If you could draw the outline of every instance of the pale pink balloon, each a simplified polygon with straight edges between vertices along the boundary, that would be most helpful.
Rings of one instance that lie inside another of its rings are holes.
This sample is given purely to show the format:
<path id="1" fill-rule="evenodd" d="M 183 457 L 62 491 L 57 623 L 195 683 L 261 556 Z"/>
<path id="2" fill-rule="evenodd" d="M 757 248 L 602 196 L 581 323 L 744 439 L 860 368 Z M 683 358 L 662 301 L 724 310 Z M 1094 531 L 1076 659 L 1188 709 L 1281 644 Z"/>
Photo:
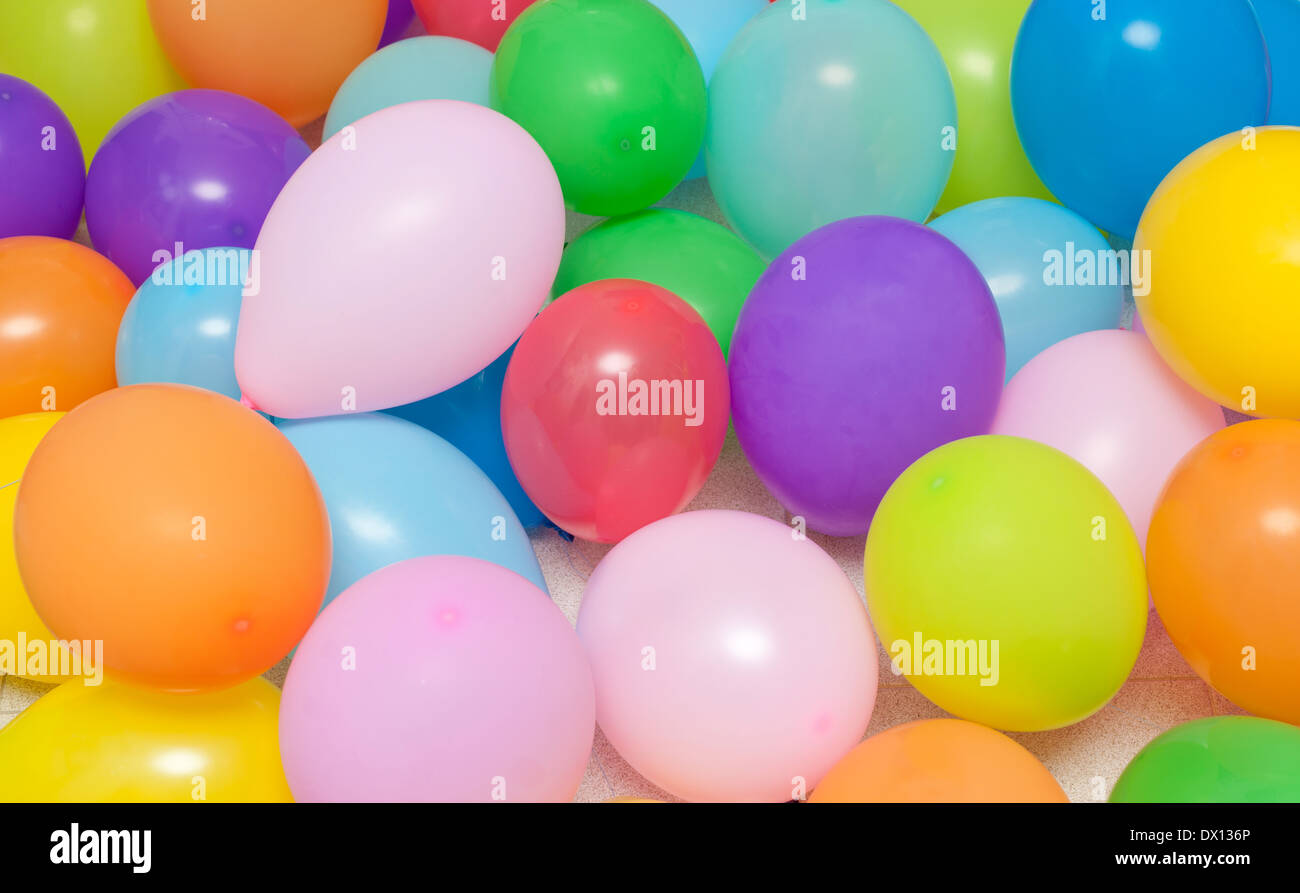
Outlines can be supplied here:
<path id="1" fill-rule="evenodd" d="M 495 564 L 459 555 L 412 558 L 380 569 L 353 584 L 325 608 L 300 644 L 285 681 L 279 721 L 281 759 L 292 794 L 297 802 L 416 801 L 570 801 L 577 789 L 589 758 L 594 732 L 594 694 L 591 674 L 582 647 L 564 615 L 536 585 Z"/>
<path id="2" fill-rule="evenodd" d="M 1081 333 L 1050 347 L 1031 360 L 1007 383 L 991 433 L 1034 439 L 1061 450 L 1087 467 L 1108 487 L 1124 509 L 1143 549 L 1153 508 L 1169 473 L 1190 449 L 1226 423 L 1221 408 L 1185 384 L 1161 359 L 1144 335 L 1118 329 Z"/>
<path id="3" fill-rule="evenodd" d="M 301 418 L 386 408 L 419 400 L 450 388 L 486 367 L 515 341 L 547 298 L 562 254 L 565 226 L 563 197 L 555 171 L 534 138 L 509 119 L 477 104 L 434 100 L 396 105 L 367 116 L 329 139 L 294 173 L 273 205 L 257 239 L 257 280 L 243 298 L 235 352 L 236 375 L 247 403 L 276 417 Z"/>
<path id="4" fill-rule="evenodd" d="M 778 521 L 737 511 L 697 511 L 666 518 L 640 529 L 613 548 L 593 572 L 584 594 L 577 628 L 595 677 L 598 721 L 607 738 L 638 772 L 673 794 L 692 801 L 785 801 L 812 790 L 821 777 L 862 738 L 872 711 L 877 687 L 877 646 L 864 604 L 843 571 L 821 548 Z"/>

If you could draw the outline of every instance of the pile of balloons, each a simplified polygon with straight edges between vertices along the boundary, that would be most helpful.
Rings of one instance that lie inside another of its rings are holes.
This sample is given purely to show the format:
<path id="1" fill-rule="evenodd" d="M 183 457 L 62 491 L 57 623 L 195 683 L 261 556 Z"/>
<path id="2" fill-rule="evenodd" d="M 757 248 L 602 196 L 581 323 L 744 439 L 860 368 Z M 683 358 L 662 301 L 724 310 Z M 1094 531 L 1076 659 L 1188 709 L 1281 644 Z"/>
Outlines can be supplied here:
<path id="1" fill-rule="evenodd" d="M 1249 715 L 1202 719 L 1162 733 L 1114 781 L 1114 801 L 1300 801 L 1300 0 L 242 0 L 0 0 L 0 671 L 58 685 L 0 732 L 0 800 L 570 801 L 585 775 L 596 725 L 631 766 L 675 798 L 706 801 L 1066 801 L 1051 772 L 1009 736 L 1078 724 L 1104 707 L 1132 673 L 1152 605 L 1194 672 Z M 528 531 L 541 526 L 612 547 L 588 579 L 575 631 L 550 598 Z M 732 425 L 747 461 L 787 514 L 785 522 L 731 510 L 684 511 L 711 475 Z M 954 717 L 906 723 L 865 739 L 884 666 Z M 681 183 L 704 177 L 726 223 L 657 205 Z M 809 533 L 864 541 L 865 598 Z M 282 692 L 259 675 L 292 655 Z M 576 214 L 602 218 L 565 244 Z M 1225 427 L 1224 407 L 1254 419 Z"/>

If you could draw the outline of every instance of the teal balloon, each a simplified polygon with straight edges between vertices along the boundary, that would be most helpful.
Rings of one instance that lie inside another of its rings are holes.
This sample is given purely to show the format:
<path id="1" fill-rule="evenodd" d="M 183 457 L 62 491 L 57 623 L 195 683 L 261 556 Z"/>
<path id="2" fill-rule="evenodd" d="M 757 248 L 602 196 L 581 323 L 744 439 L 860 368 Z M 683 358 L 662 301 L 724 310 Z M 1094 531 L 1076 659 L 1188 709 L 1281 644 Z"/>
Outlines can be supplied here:
<path id="1" fill-rule="evenodd" d="M 1122 269 L 1110 263 L 1120 259 L 1099 231 L 1079 215 L 1059 205 L 1035 198 L 1013 197 L 982 200 L 959 208 L 932 220 L 930 227 L 950 239 L 973 261 L 985 279 L 996 302 L 1003 326 L 1006 348 L 1007 380 L 1039 352 L 1078 333 L 1120 327 L 1126 294 L 1125 277 L 1113 275 Z"/>
<path id="2" fill-rule="evenodd" d="M 856 216 L 887 215 L 924 223 L 938 202 L 952 168 L 956 146 L 957 115 L 952 84 L 942 56 L 920 24 L 888 0 L 809 0 L 797 10 L 789 0 L 779 0 L 747 23 L 722 55 L 709 86 L 709 118 L 705 146 L 709 184 L 729 223 L 767 258 L 774 258 L 801 237 L 831 222 Z"/>
<path id="3" fill-rule="evenodd" d="M 238 248 L 209 248 L 187 252 L 180 257 L 159 266 L 137 291 L 123 315 L 116 344 L 116 374 L 120 386 L 144 383 L 177 383 L 201 387 L 239 400 L 241 393 L 234 371 L 234 351 L 242 293 L 246 279 L 255 287 L 256 264 L 251 250 Z"/>
<path id="4" fill-rule="evenodd" d="M 328 512 L 333 538 L 332 570 L 325 604 L 363 576 L 397 561 L 425 555 L 458 555 L 491 561 L 522 576 L 546 591 L 546 584 L 526 532 L 503 495 L 470 459 L 442 438 L 417 425 L 379 412 L 298 420 L 277 420 L 277 425 L 302 456 L 320 488 Z"/>
<path id="5" fill-rule="evenodd" d="M 462 101 L 489 106 L 488 86 L 493 57 L 491 52 L 471 42 L 445 36 L 421 36 L 398 41 L 369 56 L 346 79 L 334 97 L 326 117 L 323 138 L 328 139 L 345 127 L 376 111 L 407 102 L 438 99 Z"/>

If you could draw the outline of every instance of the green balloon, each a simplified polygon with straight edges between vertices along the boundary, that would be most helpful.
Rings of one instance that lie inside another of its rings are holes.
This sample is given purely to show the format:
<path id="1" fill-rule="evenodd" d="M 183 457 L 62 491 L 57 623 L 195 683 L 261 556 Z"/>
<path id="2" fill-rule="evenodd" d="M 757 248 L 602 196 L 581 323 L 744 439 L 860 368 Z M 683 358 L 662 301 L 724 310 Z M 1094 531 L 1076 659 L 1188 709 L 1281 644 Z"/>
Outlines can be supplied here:
<path id="1" fill-rule="evenodd" d="M 1123 772 L 1110 796 L 1111 803 L 1300 803 L 1300 728 L 1273 720 L 1241 716 L 1219 716 L 1185 723 L 1165 732 L 1142 749 Z"/>
<path id="2" fill-rule="evenodd" d="M 703 217 L 677 210 L 653 209 L 601 222 L 578 237 L 566 247 L 552 291 L 555 298 L 581 285 L 601 279 L 626 278 L 642 280 L 663 287 L 689 303 L 706 321 L 726 356 L 740 309 L 766 265 L 757 252 L 730 230 Z"/>
<path id="3" fill-rule="evenodd" d="M 538 141 L 556 169 L 568 206 L 577 212 L 610 217 L 642 209 L 661 199 L 688 174 L 702 146 L 706 120 L 707 93 L 699 62 L 685 37 L 664 13 L 646 0 L 543 0 L 527 8 L 507 30 L 497 50 L 490 78 L 491 106 L 516 121 Z"/>

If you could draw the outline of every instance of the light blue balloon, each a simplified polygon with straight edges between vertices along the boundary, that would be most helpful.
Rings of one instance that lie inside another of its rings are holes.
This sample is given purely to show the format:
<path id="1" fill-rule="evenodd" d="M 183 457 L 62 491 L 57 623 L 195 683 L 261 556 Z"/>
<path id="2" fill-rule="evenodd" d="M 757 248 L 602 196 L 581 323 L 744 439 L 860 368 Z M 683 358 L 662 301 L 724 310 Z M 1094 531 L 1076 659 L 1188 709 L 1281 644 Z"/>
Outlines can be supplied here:
<path id="1" fill-rule="evenodd" d="M 116 372 L 119 385 L 159 382 L 187 384 L 208 389 L 239 400 L 241 392 L 234 371 L 235 341 L 244 282 L 256 274 L 255 254 L 247 248 L 209 248 L 185 252 L 181 257 L 159 266 L 137 291 L 122 317 L 116 344 Z"/>
<path id="2" fill-rule="evenodd" d="M 1269 120 L 1270 124 L 1300 126 L 1300 0 L 1252 0 L 1259 19 L 1268 49 L 1272 70 L 1272 93 Z"/>
<path id="3" fill-rule="evenodd" d="M 1010 77 L 1011 98 L 1016 128 L 1032 166 L 1053 195 L 1100 228 L 1132 239 L 1142 212 L 1161 180 L 1188 154 L 1221 135 L 1266 123 L 1270 83 L 1264 37 L 1248 0 L 1111 0 L 1102 7 L 1087 0 L 1035 0 L 1022 22 L 1014 49 Z"/>
<path id="4" fill-rule="evenodd" d="M 709 121 L 705 144 L 709 183 L 728 222 L 762 254 L 772 259 L 807 233 L 837 220 L 864 215 L 889 215 L 923 223 L 938 202 L 953 166 L 957 114 L 951 80 L 941 55 L 920 24 L 888 0 L 807 0 L 802 19 L 789 0 L 778 0 L 749 21 L 726 49 L 713 75 L 709 91 Z"/>
<path id="5" fill-rule="evenodd" d="M 1126 277 L 1112 273 L 1123 269 L 1102 233 L 1077 214 L 1057 204 L 1033 198 L 1013 197 L 982 200 L 956 209 L 935 219 L 929 226 L 955 243 L 977 265 L 995 299 L 1004 328 L 1007 381 L 1028 361 L 1048 347 L 1074 335 L 1093 330 L 1118 328 L 1124 311 Z"/>
<path id="6" fill-rule="evenodd" d="M 710 79 L 724 51 L 732 39 L 751 18 L 769 6 L 769 0 L 649 0 L 674 22 L 694 49 L 707 83 Z M 706 176 L 706 168 L 703 150 L 685 179 L 691 179 Z"/>
<path id="7" fill-rule="evenodd" d="M 352 71 L 337 92 L 327 114 L 323 135 L 326 140 L 345 127 L 376 111 L 406 102 L 439 99 L 464 101 L 489 106 L 488 86 L 493 54 L 484 48 L 470 42 L 446 36 L 421 36 L 398 41 L 371 55 Z"/>
<path id="8" fill-rule="evenodd" d="M 546 584 L 528 538 L 504 496 L 469 458 L 437 435 L 413 423 L 379 412 L 301 420 L 277 420 L 277 425 L 305 460 L 323 494 L 333 534 L 333 563 L 325 605 L 359 578 L 397 561 L 425 555 L 452 554 L 488 560 L 515 572 L 547 591 Z"/>

